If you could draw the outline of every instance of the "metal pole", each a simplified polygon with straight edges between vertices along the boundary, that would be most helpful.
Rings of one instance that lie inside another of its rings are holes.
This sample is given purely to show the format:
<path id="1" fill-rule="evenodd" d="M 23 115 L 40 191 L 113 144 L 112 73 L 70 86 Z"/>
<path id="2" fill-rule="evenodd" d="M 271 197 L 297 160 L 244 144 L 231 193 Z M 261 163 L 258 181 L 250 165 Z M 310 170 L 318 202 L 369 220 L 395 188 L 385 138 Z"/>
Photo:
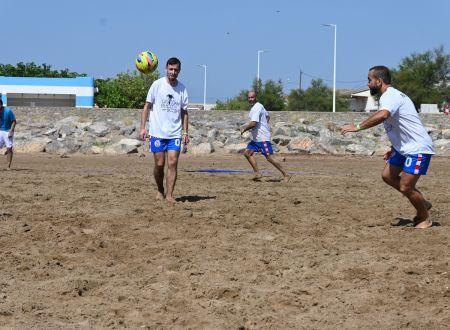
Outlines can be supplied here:
<path id="1" fill-rule="evenodd" d="M 333 25 L 334 27 L 334 64 L 333 83 L 333 112 L 336 112 L 336 54 L 337 36 L 337 25 Z"/>
<path id="2" fill-rule="evenodd" d="M 257 83 L 259 83 L 260 69 L 260 53 L 262 52 L 258 50 L 257 55 Z"/>
<path id="3" fill-rule="evenodd" d="M 204 105 L 204 110 L 206 110 L 206 94 L 207 78 L 207 67 L 208 66 L 204 65 L 204 103 L 203 101 Z"/>
<path id="4" fill-rule="evenodd" d="M 333 107 L 332 111 L 335 112 L 336 112 L 336 54 L 337 34 L 337 25 L 335 24 L 321 24 L 324 26 L 334 27 L 334 49 L 333 54 L 334 52 L 333 61 Z"/>
<path id="5" fill-rule="evenodd" d="M 203 90 L 204 88 L 203 103 L 203 110 L 206 110 L 206 95 L 207 77 L 207 66 L 203 64 L 202 65 L 198 65 L 198 66 L 203 68 L 204 70 L 204 83 Z"/>
<path id="6" fill-rule="evenodd" d="M 303 74 L 302 70 L 300 70 L 299 81 L 299 91 L 301 91 L 302 79 L 302 72 Z"/>
<path id="7" fill-rule="evenodd" d="M 265 50 L 258 50 L 257 53 L 257 82 L 259 85 L 260 75 L 260 54 L 266 52 Z"/>

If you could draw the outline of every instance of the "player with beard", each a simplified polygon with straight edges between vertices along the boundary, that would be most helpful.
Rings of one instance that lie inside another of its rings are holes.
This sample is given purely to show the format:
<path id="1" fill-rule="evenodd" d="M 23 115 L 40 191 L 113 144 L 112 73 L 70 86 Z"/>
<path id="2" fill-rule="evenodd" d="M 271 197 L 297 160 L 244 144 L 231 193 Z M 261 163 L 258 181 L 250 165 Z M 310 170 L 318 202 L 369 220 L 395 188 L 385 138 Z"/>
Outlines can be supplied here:
<path id="1" fill-rule="evenodd" d="M 181 147 L 181 143 L 185 144 L 189 143 L 188 130 L 188 114 L 187 110 L 188 102 L 188 95 L 185 86 L 177 79 L 181 68 L 181 63 L 179 59 L 175 58 L 170 58 L 166 64 L 166 76 L 154 81 L 149 90 L 142 114 L 141 114 L 140 137 L 144 141 L 147 135 L 146 124 L 148 119 L 148 133 L 150 136 L 150 151 L 154 156 L 154 168 L 153 172 L 158 191 L 155 199 L 161 200 L 166 199 L 169 203 L 174 203 L 173 191 L 177 177 L 177 168 Z M 164 173 L 166 158 L 167 160 L 166 191 L 164 188 Z"/>
<path id="2" fill-rule="evenodd" d="M 391 75 L 389 69 L 384 66 L 374 66 L 368 72 L 368 85 L 371 95 L 379 95 L 379 110 L 360 124 L 351 124 L 343 126 L 341 130 L 342 134 L 364 130 L 383 123 L 387 134 L 392 146 L 384 155 L 386 162 L 382 175 L 384 181 L 407 197 L 416 210 L 417 214 L 414 218 L 414 228 L 428 228 L 432 226 L 432 222 L 429 211 L 433 205 L 425 199 L 420 191 L 415 188 L 420 176 L 426 174 L 431 158 L 434 153 L 432 141 L 420 119 L 413 103 L 408 96 L 391 86 Z"/>
<path id="3" fill-rule="evenodd" d="M 251 130 L 252 139 L 246 148 L 244 155 L 252 167 L 255 173 L 253 180 L 258 181 L 261 179 L 262 175 L 258 167 L 256 160 L 253 155 L 256 152 L 262 153 L 268 162 L 270 163 L 282 173 L 284 182 L 288 183 L 291 177 L 288 173 L 273 156 L 273 151 L 270 139 L 270 130 L 269 123 L 270 117 L 267 111 L 261 103 L 257 99 L 256 91 L 249 91 L 247 98 L 250 105 L 252 106 L 249 115 L 250 122 L 240 127 L 241 136 L 246 131 Z"/>

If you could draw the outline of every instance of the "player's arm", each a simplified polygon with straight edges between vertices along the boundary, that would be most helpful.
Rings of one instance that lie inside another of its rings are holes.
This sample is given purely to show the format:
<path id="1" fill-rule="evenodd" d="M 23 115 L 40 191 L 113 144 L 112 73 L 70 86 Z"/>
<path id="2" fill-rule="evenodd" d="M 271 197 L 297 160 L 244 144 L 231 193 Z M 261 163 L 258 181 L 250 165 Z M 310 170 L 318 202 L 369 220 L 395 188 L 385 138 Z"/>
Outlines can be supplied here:
<path id="1" fill-rule="evenodd" d="M 255 121 L 250 121 L 250 122 L 240 127 L 240 131 L 241 135 L 245 132 L 253 128 L 257 125 L 257 122 Z"/>
<path id="2" fill-rule="evenodd" d="M 183 134 L 183 138 L 182 140 L 184 144 L 188 144 L 189 142 L 189 137 L 188 133 L 189 125 L 189 118 L 187 109 L 182 109 L 182 120 Z"/>
<path id="3" fill-rule="evenodd" d="M 345 134 L 351 132 L 355 132 L 373 127 L 385 121 L 390 116 L 390 112 L 387 110 L 379 110 L 367 119 L 361 123 L 359 124 L 352 124 L 344 125 L 341 130 L 341 134 Z"/>
<path id="4" fill-rule="evenodd" d="M 151 111 L 152 107 L 152 103 L 148 102 L 146 102 L 142 111 L 141 116 L 140 132 L 139 136 L 141 140 L 145 140 L 145 139 L 147 132 L 145 128 L 148 120 L 149 112 Z"/>
<path id="5" fill-rule="evenodd" d="M 10 130 L 8 134 L 8 137 L 11 138 L 14 133 L 14 132 L 16 125 L 16 120 L 13 120 L 12 123 Z"/>

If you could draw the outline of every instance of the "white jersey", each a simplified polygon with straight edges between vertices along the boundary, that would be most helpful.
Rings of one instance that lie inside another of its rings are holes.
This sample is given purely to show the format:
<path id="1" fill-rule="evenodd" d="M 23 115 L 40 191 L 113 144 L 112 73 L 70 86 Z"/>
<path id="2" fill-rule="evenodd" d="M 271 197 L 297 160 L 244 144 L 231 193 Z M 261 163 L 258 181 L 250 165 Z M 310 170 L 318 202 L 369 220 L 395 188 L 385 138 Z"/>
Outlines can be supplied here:
<path id="1" fill-rule="evenodd" d="M 250 121 L 254 121 L 257 123 L 255 127 L 252 128 L 251 132 L 252 136 L 252 140 L 256 142 L 266 141 L 270 141 L 270 130 L 267 119 L 268 119 L 269 115 L 268 113 L 262 104 L 257 101 L 252 107 L 249 114 Z"/>
<path id="2" fill-rule="evenodd" d="M 389 87 L 382 95 L 380 99 L 380 110 L 386 110 L 390 112 L 390 117 L 383 122 L 386 132 L 394 148 L 402 155 L 417 154 L 434 154 L 432 141 L 420 119 L 413 103 L 407 95 L 392 87 Z"/>
<path id="3" fill-rule="evenodd" d="M 166 139 L 181 138 L 182 132 L 182 122 L 181 111 L 186 109 L 188 105 L 188 95 L 185 87 L 179 80 L 176 86 L 171 86 L 168 82 L 166 76 L 153 82 L 149 90 L 146 101 L 152 104 L 152 108 L 150 112 L 149 121 L 149 135 L 160 138 Z"/>

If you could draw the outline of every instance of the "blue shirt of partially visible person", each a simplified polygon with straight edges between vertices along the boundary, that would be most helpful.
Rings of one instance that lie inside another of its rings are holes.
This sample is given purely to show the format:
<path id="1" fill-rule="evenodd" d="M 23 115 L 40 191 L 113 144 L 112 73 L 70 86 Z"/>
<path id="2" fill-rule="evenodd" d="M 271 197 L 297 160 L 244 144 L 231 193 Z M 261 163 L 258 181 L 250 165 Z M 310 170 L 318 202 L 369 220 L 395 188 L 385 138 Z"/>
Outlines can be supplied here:
<path id="1" fill-rule="evenodd" d="M 16 121 L 15 115 L 11 109 L 7 107 L 0 107 L 0 130 L 3 131 L 9 131 L 11 128 L 14 121 Z"/>

